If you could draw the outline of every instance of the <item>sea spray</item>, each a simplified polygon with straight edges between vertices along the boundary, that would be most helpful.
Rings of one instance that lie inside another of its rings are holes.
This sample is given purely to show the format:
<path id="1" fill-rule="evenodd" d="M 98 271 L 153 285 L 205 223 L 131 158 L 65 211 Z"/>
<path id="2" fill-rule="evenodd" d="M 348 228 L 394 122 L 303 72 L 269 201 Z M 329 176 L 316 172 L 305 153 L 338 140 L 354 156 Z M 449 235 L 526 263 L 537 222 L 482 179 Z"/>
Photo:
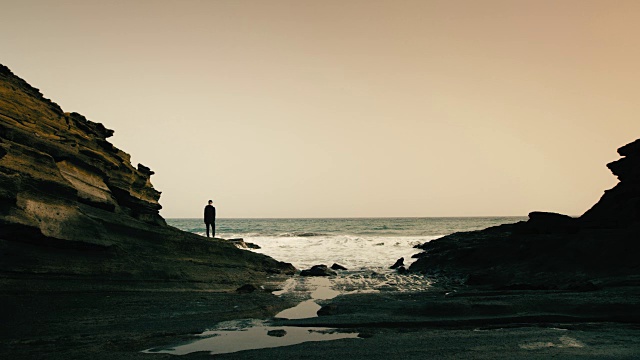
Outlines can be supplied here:
<path id="1" fill-rule="evenodd" d="M 467 217 L 463 218 L 356 218 L 334 219 L 217 219 L 218 238 L 242 238 L 246 241 L 259 245 L 261 249 L 255 251 L 268 255 L 278 260 L 292 263 L 298 269 L 308 268 L 314 265 L 338 263 L 353 271 L 368 271 L 383 272 L 399 258 L 403 256 L 407 265 L 412 262 L 412 256 L 419 252 L 414 246 L 454 232 L 476 230 L 506 223 L 513 223 L 524 219 L 519 217 Z M 202 219 L 166 219 L 169 224 L 184 230 L 204 235 L 205 231 Z"/>

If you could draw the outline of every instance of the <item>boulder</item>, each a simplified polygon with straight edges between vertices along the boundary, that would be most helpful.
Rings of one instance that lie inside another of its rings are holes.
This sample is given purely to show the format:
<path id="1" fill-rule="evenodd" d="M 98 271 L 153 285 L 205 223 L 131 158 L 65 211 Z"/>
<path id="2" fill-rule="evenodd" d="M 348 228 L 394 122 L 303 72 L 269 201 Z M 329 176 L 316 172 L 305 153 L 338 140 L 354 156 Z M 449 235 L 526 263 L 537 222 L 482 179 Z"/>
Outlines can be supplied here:
<path id="1" fill-rule="evenodd" d="M 396 269 L 404 265 L 404 259 L 405 258 L 401 257 L 391 266 L 390 265 L 390 269 Z"/>
<path id="2" fill-rule="evenodd" d="M 330 269 L 325 265 L 315 265 L 311 268 L 306 270 L 302 270 L 300 274 L 302 276 L 332 276 L 337 274 L 336 272 Z"/>
<path id="3" fill-rule="evenodd" d="M 246 242 L 241 238 L 237 238 L 235 239 L 228 239 L 229 242 L 233 243 L 236 247 L 246 249 L 259 249 L 262 248 L 258 245 L 253 243 L 247 242 Z"/>
<path id="4" fill-rule="evenodd" d="M 576 233 L 579 231 L 579 227 L 575 218 L 562 214 L 547 212 L 531 212 L 529 215 L 529 221 L 524 225 L 520 231 L 531 233 L 538 233 L 542 234 L 555 233 Z"/>
<path id="5" fill-rule="evenodd" d="M 273 330 L 269 330 L 267 333 L 268 336 L 277 337 L 282 337 L 286 335 L 287 334 L 286 330 L 282 329 L 277 329 Z"/>
<path id="6" fill-rule="evenodd" d="M 332 270 L 348 270 L 347 268 L 343 266 L 336 263 L 334 263 L 331 267 Z"/>
<path id="7" fill-rule="evenodd" d="M 333 304 L 327 304 L 317 311 L 317 315 L 319 316 L 323 316 L 336 315 L 338 309 L 337 305 Z"/>

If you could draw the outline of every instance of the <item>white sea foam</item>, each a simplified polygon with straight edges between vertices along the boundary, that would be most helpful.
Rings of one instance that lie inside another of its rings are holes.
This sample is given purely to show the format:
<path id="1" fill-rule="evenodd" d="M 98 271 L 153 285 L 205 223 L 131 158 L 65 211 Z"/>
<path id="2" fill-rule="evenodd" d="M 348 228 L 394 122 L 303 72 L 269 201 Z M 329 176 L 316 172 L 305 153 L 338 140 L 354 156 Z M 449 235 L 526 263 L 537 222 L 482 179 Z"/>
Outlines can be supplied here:
<path id="1" fill-rule="evenodd" d="M 381 274 L 400 257 L 405 258 L 405 266 L 410 264 L 415 260 L 410 257 L 419 252 L 413 246 L 459 231 L 470 231 L 517 221 L 522 218 L 487 217 L 489 218 L 385 218 L 287 219 L 217 219 L 216 236 L 227 239 L 242 238 L 246 241 L 258 244 L 262 249 L 256 251 L 280 260 L 291 263 L 298 269 L 305 269 L 314 265 L 338 263 L 354 271 L 374 271 Z M 168 223 L 183 230 L 204 235 L 204 225 L 201 219 L 167 219 Z"/>
<path id="2" fill-rule="evenodd" d="M 313 236 L 297 237 L 293 236 L 281 237 L 245 237 L 245 241 L 257 244 L 262 248 L 255 251 L 272 257 L 280 261 L 291 262 L 297 269 L 307 269 L 314 265 L 323 264 L 330 266 L 335 262 L 351 270 L 360 270 L 385 271 L 399 258 L 404 257 L 406 267 L 414 261 L 411 256 L 422 251 L 413 246 L 438 238 L 439 236 L 400 237 L 387 237 L 339 235 L 337 236 Z"/>

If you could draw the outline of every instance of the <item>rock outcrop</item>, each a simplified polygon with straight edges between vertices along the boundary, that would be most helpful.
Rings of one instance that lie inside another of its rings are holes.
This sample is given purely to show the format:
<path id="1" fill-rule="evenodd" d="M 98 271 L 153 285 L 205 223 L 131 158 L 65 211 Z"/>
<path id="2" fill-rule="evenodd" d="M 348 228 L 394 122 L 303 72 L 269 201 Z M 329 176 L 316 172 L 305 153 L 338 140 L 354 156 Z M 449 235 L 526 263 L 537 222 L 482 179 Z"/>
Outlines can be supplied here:
<path id="1" fill-rule="evenodd" d="M 320 265 L 315 265 L 310 268 L 311 269 L 302 270 L 300 274 L 302 276 L 333 276 L 338 274 L 334 271 L 330 269 L 326 266 L 327 265 L 322 264 Z"/>
<path id="2" fill-rule="evenodd" d="M 400 267 L 404 266 L 404 257 L 402 257 L 397 260 L 396 261 L 393 265 L 388 268 L 390 269 L 396 269 Z"/>
<path id="3" fill-rule="evenodd" d="M 231 244 L 220 241 L 210 241 L 168 226 L 160 215 L 159 193 L 149 179 L 155 173 L 141 163 L 135 169 L 130 162 L 130 155 L 114 147 L 107 139 L 113 135 L 113 131 L 76 113 L 64 113 L 61 108 L 4 66 L 0 65 L 0 258 L 0 275 L 5 284 L 28 276 L 43 279 L 54 277 L 97 279 L 120 281 L 127 280 L 231 284 L 252 276 L 260 277 L 267 273 L 294 273 L 293 267 L 258 254 L 238 250 Z"/>
<path id="4" fill-rule="evenodd" d="M 347 268 L 339 264 L 335 263 L 333 263 L 331 267 L 330 268 L 330 269 L 335 270 L 348 270 Z"/>
<path id="5" fill-rule="evenodd" d="M 237 238 L 233 239 L 228 239 L 226 240 L 232 243 L 237 247 L 241 249 L 260 249 L 262 248 L 258 245 L 253 243 L 243 241 L 245 240 L 241 238 Z"/>
<path id="6" fill-rule="evenodd" d="M 583 227 L 598 228 L 622 228 L 637 225 L 640 221 L 640 139 L 639 139 L 618 149 L 618 153 L 623 157 L 616 161 L 607 164 L 607 166 L 620 181 L 614 188 L 607 190 L 600 200 L 590 209 L 580 217 L 579 222 Z"/>
<path id="7" fill-rule="evenodd" d="M 621 281 L 640 275 L 640 263 L 637 259 L 640 249 L 640 171 L 640 139 L 618 149 L 623 158 L 606 165 L 621 180 L 614 188 L 607 190 L 602 198 L 582 216 L 575 218 L 560 214 L 536 212 L 530 213 L 528 221 L 494 227 L 478 231 L 457 233 L 417 246 L 426 251 L 416 255 L 418 259 L 408 268 L 412 272 L 452 275 L 466 278 L 468 284 L 487 284 L 505 288 L 534 288 L 573 289 L 594 279 L 601 281 Z"/>

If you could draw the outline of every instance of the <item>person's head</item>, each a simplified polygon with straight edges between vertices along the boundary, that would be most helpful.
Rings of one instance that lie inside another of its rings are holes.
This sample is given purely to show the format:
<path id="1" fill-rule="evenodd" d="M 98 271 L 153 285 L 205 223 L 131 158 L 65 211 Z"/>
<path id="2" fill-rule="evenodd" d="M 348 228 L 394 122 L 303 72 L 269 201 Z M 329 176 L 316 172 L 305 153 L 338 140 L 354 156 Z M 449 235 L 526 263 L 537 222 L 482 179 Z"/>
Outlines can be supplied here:
<path id="1" fill-rule="evenodd" d="M 214 202 L 212 200 L 208 200 L 208 204 L 210 205 Z"/>

